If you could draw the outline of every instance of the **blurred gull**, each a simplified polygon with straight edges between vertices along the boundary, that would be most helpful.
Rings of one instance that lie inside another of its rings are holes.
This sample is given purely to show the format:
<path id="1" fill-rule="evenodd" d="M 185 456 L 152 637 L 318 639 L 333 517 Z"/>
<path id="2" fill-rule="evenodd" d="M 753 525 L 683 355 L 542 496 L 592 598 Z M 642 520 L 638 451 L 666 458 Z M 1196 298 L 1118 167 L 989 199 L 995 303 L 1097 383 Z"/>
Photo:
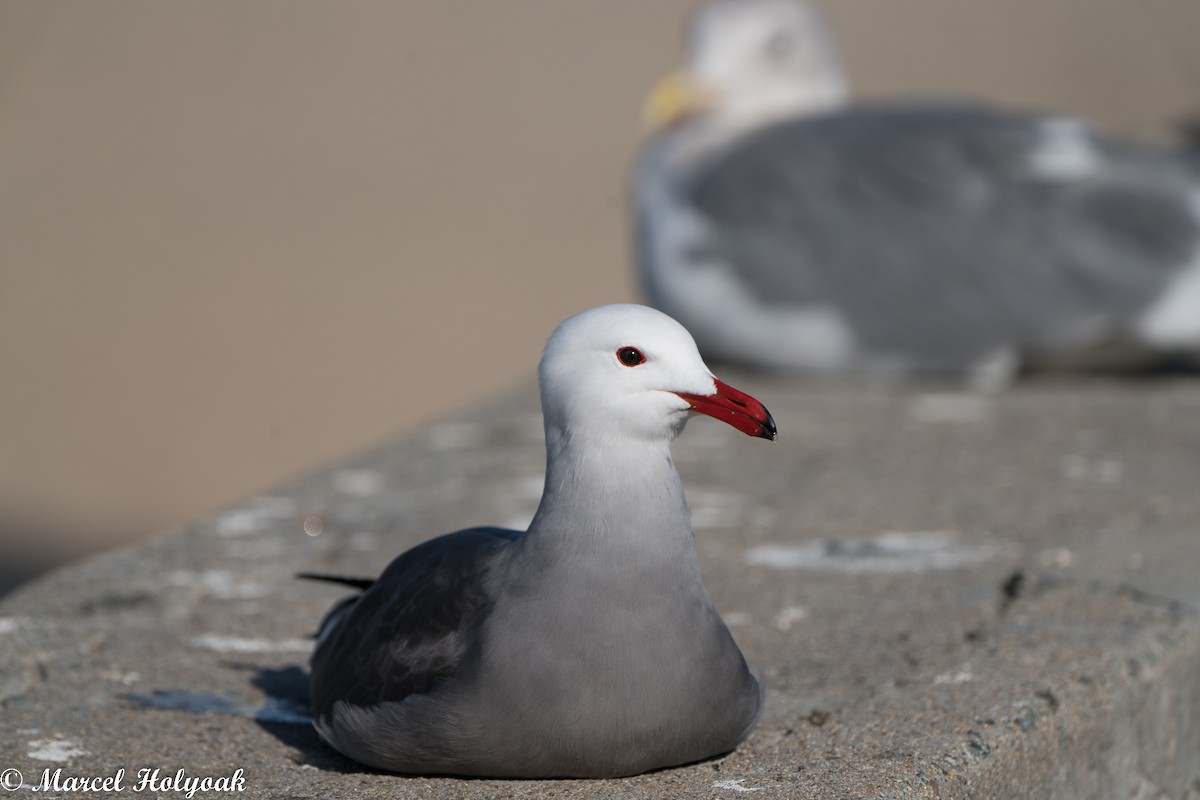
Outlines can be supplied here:
<path id="1" fill-rule="evenodd" d="M 694 761 L 730 751 L 750 732 L 761 709 L 761 689 L 705 590 L 698 568 L 692 524 L 668 447 L 692 412 L 708 414 L 750 435 L 774 439 L 775 424 L 761 403 L 712 377 L 683 326 L 645 306 L 617 305 L 585 311 L 561 324 L 548 341 L 539 371 L 547 448 L 547 471 L 540 505 L 527 531 L 475 528 L 435 538 L 395 558 L 377 581 L 333 578 L 365 591 L 336 605 L 323 623 L 312 659 L 312 699 L 316 726 L 323 739 L 345 755 L 372 766 L 404 773 L 443 773 L 497 777 L 615 777 Z"/>
<path id="2" fill-rule="evenodd" d="M 647 116 L 655 131 L 643 150 L 635 181 L 638 253 L 650 301 L 686 325 L 707 357 L 767 367 L 882 372 L 955 371 L 1002 384 L 1021 363 L 1135 366 L 1200 354 L 1200 185 L 1188 156 L 1113 140 L 1072 119 L 949 104 L 852 106 L 834 45 L 815 10 L 794 0 L 712 0 L 693 19 L 686 70 L 663 81 L 647 103 Z"/>

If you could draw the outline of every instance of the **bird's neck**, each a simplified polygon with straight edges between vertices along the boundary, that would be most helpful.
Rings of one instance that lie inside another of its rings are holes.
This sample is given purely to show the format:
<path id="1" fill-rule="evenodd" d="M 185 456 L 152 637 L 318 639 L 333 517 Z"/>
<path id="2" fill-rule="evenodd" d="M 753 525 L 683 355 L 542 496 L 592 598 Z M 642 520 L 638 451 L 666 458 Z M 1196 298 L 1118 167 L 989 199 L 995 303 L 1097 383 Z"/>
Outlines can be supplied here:
<path id="1" fill-rule="evenodd" d="M 724 127 L 742 132 L 759 128 L 782 120 L 826 114 L 845 107 L 850 100 L 847 86 L 835 72 L 827 76 L 802 83 L 789 82 L 760 87 L 756 91 L 734 96 L 713 115 Z"/>
<path id="2" fill-rule="evenodd" d="M 668 441 L 588 435 L 586 431 L 573 435 L 547 430 L 547 473 L 542 501 L 530 526 L 530 541 L 544 547 L 573 553 L 596 552 L 621 553 L 623 558 L 695 558 L 691 521 L 679 477 L 671 459 Z"/>

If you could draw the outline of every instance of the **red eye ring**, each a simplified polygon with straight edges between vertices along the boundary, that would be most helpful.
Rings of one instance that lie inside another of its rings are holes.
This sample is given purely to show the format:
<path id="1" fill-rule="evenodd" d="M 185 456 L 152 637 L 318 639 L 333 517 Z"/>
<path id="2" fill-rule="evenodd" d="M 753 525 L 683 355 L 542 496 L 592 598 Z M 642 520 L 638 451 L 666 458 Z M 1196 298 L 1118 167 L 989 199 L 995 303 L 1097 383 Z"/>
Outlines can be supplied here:
<path id="1" fill-rule="evenodd" d="M 630 346 L 626 346 L 616 350 L 616 357 L 621 364 L 627 367 L 635 367 L 646 362 L 646 358 L 638 348 Z"/>

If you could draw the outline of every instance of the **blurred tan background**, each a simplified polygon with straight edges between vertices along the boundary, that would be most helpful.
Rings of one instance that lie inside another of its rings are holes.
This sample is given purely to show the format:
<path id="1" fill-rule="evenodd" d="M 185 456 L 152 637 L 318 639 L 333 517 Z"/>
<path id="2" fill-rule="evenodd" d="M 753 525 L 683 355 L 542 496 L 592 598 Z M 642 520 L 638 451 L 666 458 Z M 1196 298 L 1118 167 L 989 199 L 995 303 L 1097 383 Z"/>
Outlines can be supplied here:
<path id="1" fill-rule="evenodd" d="M 626 179 L 639 140 L 639 103 L 652 80 L 678 62 L 686 0 L 628 3 L 607 0 L 505 0 L 501 2 L 242 0 L 164 3 L 159 0 L 0 0 L 0 590 L 22 571 L 178 524 L 294 474 L 531 379 L 541 345 L 556 321 L 589 305 L 638 298 L 627 242 Z M 1172 125 L 1200 109 L 1200 4 L 1190 0 L 905 0 L 825 1 L 860 96 L 947 95 L 1074 113 L 1127 136 L 1166 138 Z"/>

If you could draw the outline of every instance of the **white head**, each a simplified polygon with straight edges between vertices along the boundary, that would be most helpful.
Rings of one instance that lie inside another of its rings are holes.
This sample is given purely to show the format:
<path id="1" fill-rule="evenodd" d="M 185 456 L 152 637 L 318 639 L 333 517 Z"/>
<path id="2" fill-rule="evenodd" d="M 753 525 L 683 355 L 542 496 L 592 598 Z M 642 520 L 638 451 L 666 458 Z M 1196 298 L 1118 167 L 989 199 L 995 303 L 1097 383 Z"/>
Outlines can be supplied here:
<path id="1" fill-rule="evenodd" d="M 559 325 L 548 340 L 538 369 L 548 438 L 572 437 L 586 431 L 608 439 L 626 438 L 668 441 L 678 434 L 690 412 L 706 413 L 728 423 L 748 434 L 774 439 L 775 423 L 761 403 L 717 380 L 705 365 L 690 334 L 682 325 L 663 313 L 644 306 L 623 304 L 598 307 L 575 315 Z"/>
<path id="2" fill-rule="evenodd" d="M 656 89 L 647 105 L 652 124 L 667 125 L 703 113 L 712 123 L 749 128 L 787 117 L 832 110 L 848 103 L 848 87 L 836 47 L 820 14 L 803 0 L 711 0 L 693 17 L 688 44 L 688 63 L 683 77 L 675 76 Z"/>

